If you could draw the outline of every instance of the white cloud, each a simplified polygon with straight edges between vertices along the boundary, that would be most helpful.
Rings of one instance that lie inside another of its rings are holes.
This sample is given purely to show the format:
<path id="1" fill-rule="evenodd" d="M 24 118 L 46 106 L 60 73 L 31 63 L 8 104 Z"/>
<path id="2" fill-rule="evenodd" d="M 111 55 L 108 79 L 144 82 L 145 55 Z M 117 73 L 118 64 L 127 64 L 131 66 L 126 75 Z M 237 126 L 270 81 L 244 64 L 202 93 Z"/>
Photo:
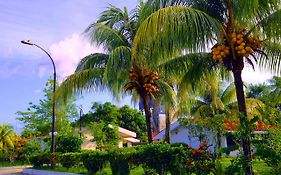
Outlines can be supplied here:
<path id="1" fill-rule="evenodd" d="M 74 73 L 76 67 L 79 61 L 84 57 L 92 53 L 98 52 L 102 52 L 102 48 L 92 46 L 88 41 L 81 36 L 77 34 L 74 34 L 69 37 L 65 38 L 64 40 L 57 43 L 51 45 L 50 48 L 50 53 L 56 65 L 57 75 L 58 73 L 59 80 L 61 80 L 73 73 Z"/>
<path id="2" fill-rule="evenodd" d="M 273 73 L 272 75 L 271 73 L 267 71 L 263 71 L 259 69 L 257 65 L 255 65 L 255 70 L 251 69 L 253 68 L 247 65 L 244 69 L 242 73 L 242 78 L 244 82 L 250 83 L 257 84 L 265 82 L 273 77 Z"/>

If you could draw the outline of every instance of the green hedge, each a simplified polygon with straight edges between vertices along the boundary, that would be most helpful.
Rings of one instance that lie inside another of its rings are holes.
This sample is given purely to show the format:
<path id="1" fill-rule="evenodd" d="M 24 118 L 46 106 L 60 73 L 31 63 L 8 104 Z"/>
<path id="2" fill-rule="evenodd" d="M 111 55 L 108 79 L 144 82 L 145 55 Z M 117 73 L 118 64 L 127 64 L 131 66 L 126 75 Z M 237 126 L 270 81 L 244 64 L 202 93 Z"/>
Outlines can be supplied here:
<path id="1" fill-rule="evenodd" d="M 94 174 L 98 172 L 99 171 L 103 170 L 105 166 L 108 161 L 108 152 L 104 151 L 94 151 L 92 152 L 87 152 L 82 154 L 82 160 L 83 164 L 86 168 L 90 174 Z"/>
<path id="2" fill-rule="evenodd" d="M 94 174 L 100 171 L 102 171 L 106 164 L 110 164 L 113 175 L 129 175 L 131 170 L 135 167 L 142 166 L 146 175 L 151 175 L 156 174 L 163 175 L 169 173 L 172 175 L 186 175 L 190 174 L 205 175 L 210 174 L 214 170 L 215 164 L 206 143 L 202 143 L 198 149 L 196 149 L 186 146 L 180 145 L 158 144 L 153 144 L 141 145 L 129 148 L 123 148 L 106 151 L 89 151 L 81 153 L 69 153 L 61 154 L 58 159 L 62 166 L 69 168 L 83 162 L 83 164 L 90 174 Z M 44 164 L 49 164 L 53 161 L 57 162 L 57 157 L 50 154 L 43 154 L 32 157 L 32 164 L 36 167 L 41 166 Z"/>
<path id="3" fill-rule="evenodd" d="M 70 168 L 74 166 L 79 164 L 81 161 L 82 153 L 65 153 L 61 155 L 60 155 L 58 159 L 59 163 L 64 167 L 66 168 Z"/>
<path id="4" fill-rule="evenodd" d="M 34 166 L 35 167 L 41 167 L 45 164 L 49 166 L 50 165 L 56 165 L 57 161 L 58 163 L 58 158 L 60 154 L 58 153 L 40 153 L 42 154 L 33 155 L 35 156 L 30 156 L 29 159 L 30 164 Z"/>

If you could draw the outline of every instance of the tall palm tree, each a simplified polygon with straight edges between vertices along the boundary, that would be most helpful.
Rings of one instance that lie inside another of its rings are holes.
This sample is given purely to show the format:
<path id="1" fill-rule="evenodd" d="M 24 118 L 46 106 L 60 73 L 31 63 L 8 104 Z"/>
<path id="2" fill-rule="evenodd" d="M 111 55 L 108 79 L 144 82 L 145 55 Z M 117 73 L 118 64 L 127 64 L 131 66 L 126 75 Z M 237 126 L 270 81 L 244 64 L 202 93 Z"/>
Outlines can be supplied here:
<path id="1" fill-rule="evenodd" d="M 0 125 L 0 151 L 2 152 L 3 156 L 8 155 L 9 151 L 9 150 L 14 148 L 13 138 L 15 135 L 15 133 L 11 126 L 4 124 L 3 123 L 1 127 Z"/>
<path id="2" fill-rule="evenodd" d="M 154 51 L 152 55 L 156 54 L 161 55 L 163 60 L 168 55 L 180 49 L 184 49 L 188 53 L 201 53 L 196 56 L 201 58 L 205 56 L 205 61 L 212 59 L 218 63 L 222 63 L 233 74 L 237 100 L 241 126 L 248 128 L 247 114 L 243 84 L 241 76 L 242 71 L 246 62 L 253 66 L 253 60 L 257 61 L 261 67 L 270 69 L 280 75 L 281 69 L 280 70 L 281 61 L 279 60 L 281 47 L 279 41 L 281 37 L 280 23 L 279 22 L 281 18 L 280 1 L 265 0 L 261 1 L 218 0 L 196 1 L 186 1 L 190 7 L 179 6 L 163 8 L 149 16 L 141 25 L 135 37 L 133 52 L 133 57 L 139 57 L 149 48 Z M 247 162 L 251 161 L 250 135 L 245 135 L 242 139 L 243 154 Z M 248 163 L 245 169 L 245 174 L 253 174 L 252 168 L 250 163 Z M 212 53 L 205 52 L 212 48 Z M 150 60 L 153 62 L 158 60 Z"/>
<path id="3" fill-rule="evenodd" d="M 144 102 L 148 136 L 149 142 L 152 142 L 151 120 L 151 112 L 148 105 L 149 99 L 154 97 L 158 90 L 158 88 L 163 89 L 165 86 L 158 78 L 157 72 L 150 69 L 148 65 L 146 65 L 142 62 L 133 62 L 131 55 L 131 49 L 133 40 L 137 30 L 142 21 L 146 18 L 147 14 L 153 12 L 153 10 L 147 10 L 141 1 L 140 5 L 129 13 L 125 7 L 123 10 L 113 6 L 108 7 L 108 9 L 101 14 L 100 18 L 86 29 L 86 33 L 90 36 L 91 40 L 99 45 L 102 45 L 105 50 L 105 53 L 95 53 L 87 56 L 80 61 L 75 72 L 64 81 L 58 90 L 58 98 L 66 99 L 70 95 L 76 93 L 81 93 L 86 90 L 95 89 L 109 89 L 118 100 L 121 94 L 125 93 L 123 87 L 127 90 L 136 90 L 138 97 Z M 159 85 L 154 84 L 156 79 Z"/>

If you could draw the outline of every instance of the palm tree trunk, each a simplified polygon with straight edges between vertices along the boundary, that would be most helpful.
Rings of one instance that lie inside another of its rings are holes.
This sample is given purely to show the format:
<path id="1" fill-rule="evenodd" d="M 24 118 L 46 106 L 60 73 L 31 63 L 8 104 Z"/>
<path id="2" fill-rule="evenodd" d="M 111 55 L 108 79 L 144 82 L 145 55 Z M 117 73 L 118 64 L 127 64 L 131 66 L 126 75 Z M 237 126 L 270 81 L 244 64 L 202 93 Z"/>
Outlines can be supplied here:
<path id="1" fill-rule="evenodd" d="M 158 101 L 157 100 L 153 100 L 153 108 L 152 117 L 154 125 L 154 128 L 152 128 L 153 132 L 160 132 L 160 128 L 159 124 L 160 120 L 159 122 L 159 116 L 160 106 Z"/>
<path id="2" fill-rule="evenodd" d="M 151 115 L 152 117 L 149 105 L 149 96 L 146 94 L 144 94 L 143 96 L 144 110 L 145 110 L 146 124 L 147 130 L 148 142 L 151 143 L 153 142 L 152 132 L 151 119 Z"/>
<path id="3" fill-rule="evenodd" d="M 170 111 L 168 108 L 166 111 L 166 121 L 165 119 L 166 126 L 165 137 L 165 141 L 168 143 L 170 143 L 171 131 L 170 127 L 171 123 Z"/>
<path id="4" fill-rule="evenodd" d="M 222 156 L 221 149 L 221 130 L 219 129 L 217 129 L 217 146 L 218 152 L 217 156 L 220 160 Z"/>
<path id="5" fill-rule="evenodd" d="M 245 97 L 244 93 L 242 77 L 241 78 L 242 71 L 241 66 L 243 66 L 243 62 L 241 63 L 240 61 L 240 64 L 238 63 L 239 66 L 235 66 L 233 67 L 238 69 L 233 69 L 234 80 L 236 91 L 237 100 L 238 104 L 239 113 L 240 125 L 247 129 L 249 128 L 247 120 L 247 115 L 246 108 Z M 248 163 L 246 165 L 246 169 L 245 174 L 248 175 L 253 175 L 252 165 L 250 164 L 252 157 L 251 158 L 251 153 L 250 136 L 247 134 L 243 134 L 242 137 L 241 141 L 242 141 L 243 154 L 245 158 Z M 237 58 L 240 59 L 243 61 L 243 59 L 241 58 Z"/>

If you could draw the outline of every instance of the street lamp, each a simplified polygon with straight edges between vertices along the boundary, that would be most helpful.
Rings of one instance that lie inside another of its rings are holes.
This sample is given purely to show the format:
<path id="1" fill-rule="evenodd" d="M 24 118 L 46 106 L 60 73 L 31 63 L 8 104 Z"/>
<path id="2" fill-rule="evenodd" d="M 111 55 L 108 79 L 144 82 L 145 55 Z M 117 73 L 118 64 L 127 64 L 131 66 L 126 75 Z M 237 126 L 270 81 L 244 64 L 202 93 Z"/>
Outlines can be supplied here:
<path id="1" fill-rule="evenodd" d="M 79 120 L 79 128 L 80 138 L 82 138 L 82 120 L 83 112 L 82 105 L 78 108 L 80 109 L 79 116 L 80 117 Z"/>
<path id="2" fill-rule="evenodd" d="M 20 42 L 23 44 L 29 45 L 34 46 L 35 46 L 47 54 L 47 55 L 50 59 L 52 63 L 53 67 L 53 95 L 52 112 L 52 122 L 51 139 L 51 150 L 50 150 L 53 154 L 55 151 L 55 133 L 56 135 L 55 130 L 55 99 L 56 83 L 56 69 L 55 64 L 52 58 L 48 52 L 40 46 L 34 43 L 33 43 L 29 40 L 26 41 L 24 40 Z"/>

